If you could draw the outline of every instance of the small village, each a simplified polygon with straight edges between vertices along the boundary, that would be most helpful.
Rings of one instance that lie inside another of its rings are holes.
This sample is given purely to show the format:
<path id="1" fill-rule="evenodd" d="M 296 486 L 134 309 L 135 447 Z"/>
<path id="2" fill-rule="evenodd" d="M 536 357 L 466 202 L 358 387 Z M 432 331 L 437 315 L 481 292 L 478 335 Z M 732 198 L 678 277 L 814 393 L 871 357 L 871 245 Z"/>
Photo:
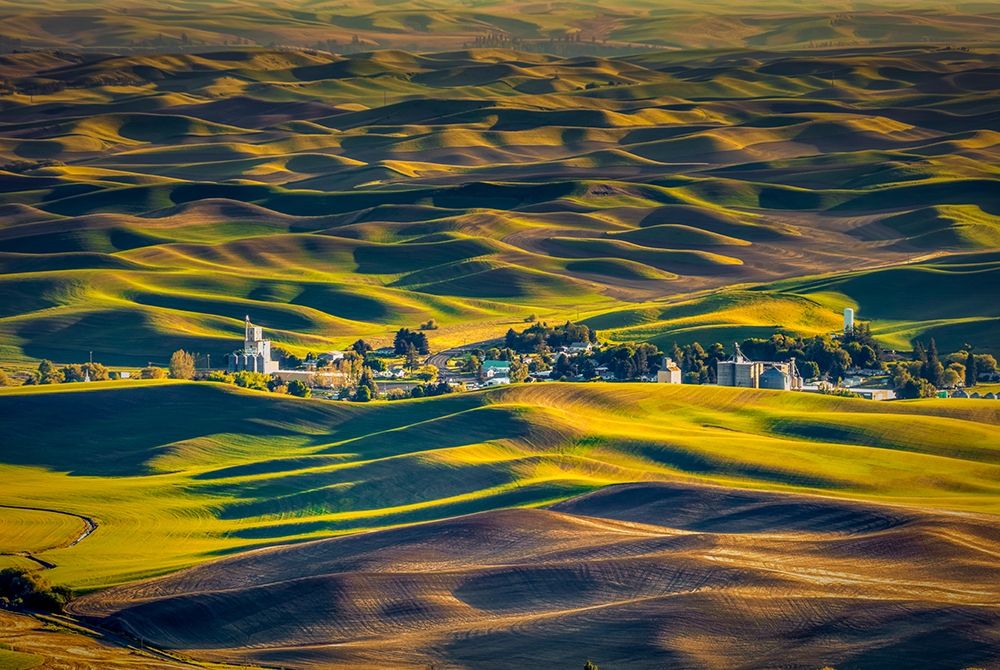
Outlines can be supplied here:
<path id="1" fill-rule="evenodd" d="M 244 348 L 230 354 L 227 374 L 257 373 L 269 376 L 280 385 L 306 387 L 317 397 L 359 400 L 358 387 L 369 388 L 361 397 L 396 399 L 468 391 L 517 383 L 537 383 L 551 381 L 588 382 L 596 381 L 674 384 L 691 383 L 746 388 L 831 394 L 875 400 L 893 400 L 898 396 L 884 367 L 848 366 L 836 380 L 814 374 L 804 379 L 793 355 L 786 361 L 754 360 L 744 354 L 739 343 L 734 343 L 732 356 L 715 361 L 715 376 L 706 382 L 685 373 L 678 361 L 648 344 L 601 345 L 595 331 L 578 324 L 567 323 L 555 328 L 535 323 L 520 334 L 511 329 L 503 341 L 470 345 L 432 355 L 424 332 L 399 329 L 393 346 L 374 349 L 360 339 L 347 351 L 328 351 L 302 359 L 287 357 L 288 369 L 280 367 L 260 326 L 253 325 L 246 316 Z M 997 393 L 969 391 L 955 380 L 952 390 L 934 390 L 933 397 L 998 399 Z M 840 338 L 865 337 L 866 329 L 855 327 L 853 308 L 846 308 Z M 982 356 L 986 369 L 976 375 L 978 382 L 1000 381 L 993 356 Z M 548 331 L 555 335 L 539 339 L 537 333 Z M 897 369 L 910 369 L 897 362 Z"/>
<path id="2" fill-rule="evenodd" d="M 221 382 L 256 390 L 333 400 L 360 401 L 420 398 L 521 383 L 568 382 L 600 382 L 710 385 L 845 396 L 882 401 L 921 397 L 998 399 L 998 392 L 988 386 L 1000 382 L 1000 373 L 993 355 L 961 351 L 941 359 L 932 339 L 928 350 L 919 343 L 909 358 L 881 350 L 864 323 L 855 325 L 853 309 L 844 310 L 843 332 L 807 341 L 777 334 L 769 340 L 734 341 L 731 352 L 718 343 L 706 348 L 695 342 L 665 353 L 649 343 L 602 343 L 595 330 L 570 322 L 554 327 L 536 321 L 519 333 L 511 328 L 504 338 L 432 353 L 426 331 L 437 329 L 432 321 L 416 330 L 400 327 L 391 346 L 374 347 L 360 338 L 349 349 L 307 353 L 303 358 L 273 345 L 261 326 L 244 317 L 244 345 L 226 356 L 226 368 L 196 365 L 196 356 L 183 350 L 174 351 L 167 368 L 150 365 L 139 370 L 110 369 L 93 361 L 59 367 L 47 360 L 18 380 L 7 379 L 5 385 L 103 381 L 107 379 L 145 379 L 172 378 Z M 975 386 L 988 385 L 980 392 Z"/>

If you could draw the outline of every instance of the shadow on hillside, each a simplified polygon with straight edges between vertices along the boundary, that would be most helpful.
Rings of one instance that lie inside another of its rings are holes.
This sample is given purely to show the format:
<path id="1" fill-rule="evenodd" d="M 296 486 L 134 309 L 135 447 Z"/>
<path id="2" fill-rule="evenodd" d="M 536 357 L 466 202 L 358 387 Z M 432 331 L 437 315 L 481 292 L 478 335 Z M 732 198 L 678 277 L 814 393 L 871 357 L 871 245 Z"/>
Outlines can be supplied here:
<path id="1" fill-rule="evenodd" d="M 298 402 L 275 397 L 229 392 L 217 386 L 205 384 L 171 385 L 158 386 L 88 389 L 80 385 L 80 392 L 57 392 L 0 396 L 0 431 L 5 437 L 0 446 L 0 461 L 11 464 L 40 466 L 83 476 L 128 476 L 152 474 L 151 461 L 177 442 L 224 434 L 238 435 L 240 440 L 283 440 L 300 445 L 320 444 L 327 439 L 301 432 L 297 427 L 337 424 L 345 418 L 345 408 Z"/>

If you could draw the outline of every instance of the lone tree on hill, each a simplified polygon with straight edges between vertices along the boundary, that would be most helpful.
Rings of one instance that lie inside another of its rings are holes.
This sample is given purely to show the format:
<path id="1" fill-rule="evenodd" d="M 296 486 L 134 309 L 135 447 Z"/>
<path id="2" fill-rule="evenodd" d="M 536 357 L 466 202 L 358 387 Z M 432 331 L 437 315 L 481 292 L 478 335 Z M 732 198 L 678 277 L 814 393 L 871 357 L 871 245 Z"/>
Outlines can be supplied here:
<path id="1" fill-rule="evenodd" d="M 193 379 L 195 372 L 195 365 L 193 356 L 189 353 L 183 350 L 177 350 L 171 356 L 169 364 L 169 377 L 176 379 L 184 379 L 188 380 Z"/>

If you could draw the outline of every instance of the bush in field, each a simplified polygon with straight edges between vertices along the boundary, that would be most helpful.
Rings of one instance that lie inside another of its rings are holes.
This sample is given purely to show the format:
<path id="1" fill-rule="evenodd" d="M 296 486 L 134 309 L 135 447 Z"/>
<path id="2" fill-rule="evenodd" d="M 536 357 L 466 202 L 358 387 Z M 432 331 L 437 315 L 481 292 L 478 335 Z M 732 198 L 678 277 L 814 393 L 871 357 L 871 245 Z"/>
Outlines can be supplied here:
<path id="1" fill-rule="evenodd" d="M 141 369 L 140 373 L 141 379 L 162 379 L 166 377 L 166 371 L 161 368 L 153 366 L 149 366 Z"/>
<path id="2" fill-rule="evenodd" d="M 235 374 L 221 371 L 212 371 L 205 377 L 206 381 L 231 384 L 235 384 Z"/>
<path id="3" fill-rule="evenodd" d="M 456 390 L 445 382 L 440 382 L 436 383 L 420 384 L 413 387 L 407 397 L 416 398 L 430 397 L 452 393 Z M 389 399 L 398 399 L 398 395 L 397 396 Z"/>
<path id="4" fill-rule="evenodd" d="M 293 380 L 287 384 L 287 392 L 291 395 L 304 398 L 307 398 L 311 396 L 311 388 L 303 382 L 299 380 Z"/>
<path id="5" fill-rule="evenodd" d="M 234 374 L 234 382 L 237 386 L 254 390 L 269 391 L 269 383 L 272 379 L 268 374 L 248 371 L 241 371 Z"/>

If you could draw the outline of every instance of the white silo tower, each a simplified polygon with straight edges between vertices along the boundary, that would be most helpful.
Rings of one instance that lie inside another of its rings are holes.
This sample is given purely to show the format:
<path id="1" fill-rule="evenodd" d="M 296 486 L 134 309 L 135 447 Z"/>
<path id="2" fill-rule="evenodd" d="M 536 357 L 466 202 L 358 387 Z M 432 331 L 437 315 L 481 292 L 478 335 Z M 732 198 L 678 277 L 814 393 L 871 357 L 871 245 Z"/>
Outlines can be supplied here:
<path id="1" fill-rule="evenodd" d="M 854 310 L 851 308 L 845 308 L 844 311 L 843 320 L 844 332 L 845 334 L 853 332 L 854 326 Z"/>

